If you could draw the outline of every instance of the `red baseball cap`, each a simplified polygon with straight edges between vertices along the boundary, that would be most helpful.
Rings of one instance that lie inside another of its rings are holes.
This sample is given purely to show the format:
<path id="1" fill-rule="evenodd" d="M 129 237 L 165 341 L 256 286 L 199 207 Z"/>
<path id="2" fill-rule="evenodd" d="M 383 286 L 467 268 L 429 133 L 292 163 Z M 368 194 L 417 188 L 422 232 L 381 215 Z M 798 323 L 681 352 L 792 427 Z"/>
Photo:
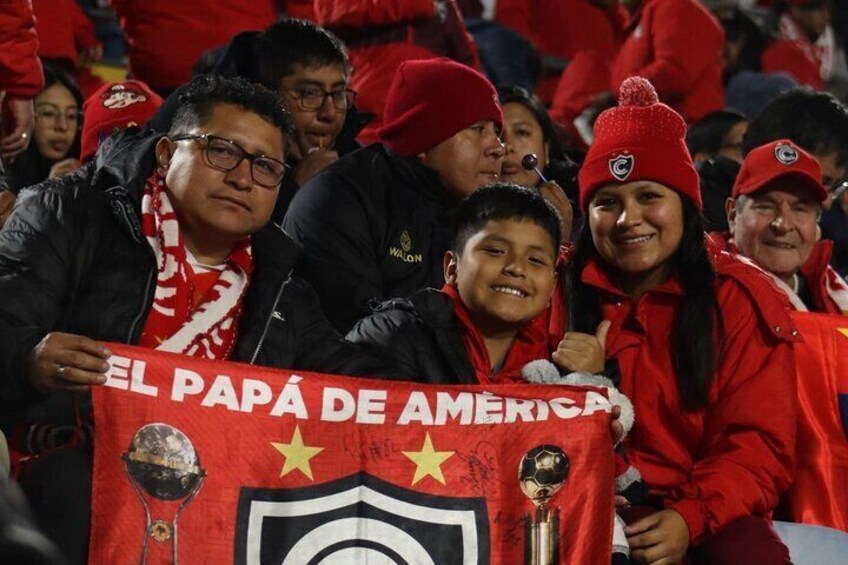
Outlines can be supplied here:
<path id="1" fill-rule="evenodd" d="M 822 177 L 819 163 L 814 157 L 787 139 L 781 139 L 758 147 L 749 152 L 745 159 L 732 190 L 732 197 L 753 194 L 776 179 L 784 177 L 791 177 L 801 186 L 808 188 L 823 202 L 828 196 L 828 192 L 821 182 Z"/>

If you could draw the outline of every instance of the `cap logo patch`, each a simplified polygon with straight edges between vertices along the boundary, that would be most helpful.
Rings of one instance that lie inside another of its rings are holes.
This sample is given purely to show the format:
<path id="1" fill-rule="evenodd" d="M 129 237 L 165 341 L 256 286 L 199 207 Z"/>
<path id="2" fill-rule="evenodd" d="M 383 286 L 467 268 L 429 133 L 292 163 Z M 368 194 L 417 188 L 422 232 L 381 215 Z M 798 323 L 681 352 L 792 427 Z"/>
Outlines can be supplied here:
<path id="1" fill-rule="evenodd" d="M 115 110 L 125 108 L 134 104 L 146 102 L 149 98 L 143 91 L 121 84 L 116 84 L 111 87 L 101 95 L 102 104 L 106 109 Z"/>
<path id="2" fill-rule="evenodd" d="M 630 175 L 634 167 L 635 161 L 633 156 L 629 154 L 616 155 L 609 160 L 609 169 L 612 176 L 621 182 L 625 181 Z"/>
<path id="3" fill-rule="evenodd" d="M 781 163 L 788 166 L 798 161 L 799 155 L 795 148 L 786 144 L 778 144 L 774 150 L 775 158 Z"/>

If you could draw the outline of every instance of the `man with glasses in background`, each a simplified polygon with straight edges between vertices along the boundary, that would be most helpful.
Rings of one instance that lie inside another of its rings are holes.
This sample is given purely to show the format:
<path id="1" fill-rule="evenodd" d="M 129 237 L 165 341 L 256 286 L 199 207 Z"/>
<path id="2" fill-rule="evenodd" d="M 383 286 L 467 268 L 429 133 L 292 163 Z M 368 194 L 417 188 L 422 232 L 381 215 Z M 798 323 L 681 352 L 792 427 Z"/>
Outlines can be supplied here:
<path id="1" fill-rule="evenodd" d="M 278 227 L 268 222 L 286 169 L 284 163 L 292 122 L 274 93 L 240 79 L 207 76 L 195 79 L 183 93 L 169 134 L 125 131 L 104 141 L 96 161 L 65 177 L 26 189 L 0 237 L 0 329 L 0 425 L 15 440 L 10 447 L 24 457 L 34 457 L 23 485 L 43 529 L 57 544 L 70 563 L 85 563 L 87 555 L 91 469 L 90 443 L 84 440 L 91 432 L 90 396 L 76 394 L 105 383 L 110 353 L 104 342 L 115 341 L 209 359 L 228 359 L 277 367 L 344 374 L 377 374 L 379 366 L 338 335 L 327 322 L 309 285 L 291 274 L 297 256 L 296 246 Z"/>

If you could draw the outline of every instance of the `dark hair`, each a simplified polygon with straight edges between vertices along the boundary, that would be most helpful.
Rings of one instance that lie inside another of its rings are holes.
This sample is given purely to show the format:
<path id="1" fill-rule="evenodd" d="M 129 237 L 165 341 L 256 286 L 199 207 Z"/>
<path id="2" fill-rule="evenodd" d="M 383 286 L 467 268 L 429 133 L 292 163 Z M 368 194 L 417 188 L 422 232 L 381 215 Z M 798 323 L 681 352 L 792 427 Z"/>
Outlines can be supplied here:
<path id="1" fill-rule="evenodd" d="M 349 74 L 351 70 L 350 63 L 344 45 L 337 36 L 315 23 L 305 20 L 289 18 L 276 23 L 257 35 L 255 39 L 254 48 L 256 81 L 275 91 L 279 89 L 281 80 L 294 73 L 296 66 L 311 67 L 338 66 L 342 68 L 345 74 Z"/>
<path id="2" fill-rule="evenodd" d="M 810 153 L 817 155 L 837 153 L 837 160 L 841 165 L 848 164 L 848 109 L 829 93 L 817 92 L 805 87 L 791 90 L 778 95 L 750 122 L 749 127 L 743 139 L 743 153 L 747 155 L 752 149 L 782 138 L 788 138 Z"/>
<path id="3" fill-rule="evenodd" d="M 452 248 L 457 254 L 461 254 L 468 240 L 484 228 L 490 220 L 524 220 L 531 221 L 545 230 L 550 236 L 555 254 L 561 240 L 562 229 L 560 216 L 554 207 L 537 191 L 509 183 L 494 183 L 479 189 L 463 200 L 458 207 L 453 220 L 452 241 Z"/>
<path id="4" fill-rule="evenodd" d="M 521 87 L 517 86 L 512 86 L 503 88 L 498 91 L 500 103 L 502 107 L 509 103 L 519 103 L 529 110 L 534 117 L 541 128 L 544 142 L 548 144 L 550 157 L 550 160 L 564 160 L 565 156 L 558 138 L 557 130 L 545 107 L 538 97 Z"/>
<path id="5" fill-rule="evenodd" d="M 69 90 L 74 98 L 81 113 L 83 107 L 84 99 L 80 89 L 75 80 L 67 73 L 59 67 L 46 61 L 42 63 L 44 74 L 45 83 L 43 91 L 56 84 L 60 84 Z"/>
<path id="6" fill-rule="evenodd" d="M 675 313 L 670 341 L 670 355 L 680 396 L 686 409 L 697 409 L 706 406 L 710 385 L 720 361 L 724 342 L 724 333 L 721 314 L 714 287 L 715 275 L 706 249 L 703 217 L 691 198 L 680 194 L 683 207 L 683 232 L 681 242 L 671 259 L 674 272 L 681 282 L 684 298 Z M 566 281 L 566 299 L 569 315 L 569 328 L 574 331 L 593 334 L 601 320 L 599 293 L 596 288 L 583 283 L 580 276 L 590 257 L 600 259 L 587 220 L 582 223 Z"/>
<path id="7" fill-rule="evenodd" d="M 733 67 L 726 68 L 723 74 L 725 83 L 738 72 L 743 71 L 760 72 L 762 68 L 761 58 L 764 51 L 772 40 L 751 17 L 738 8 L 734 8 L 731 15 L 721 18 L 720 22 L 724 30 L 727 44 L 738 42 L 739 48 L 738 57 Z"/>
<path id="8" fill-rule="evenodd" d="M 735 111 L 720 110 L 709 113 L 700 120 L 689 126 L 686 137 L 686 143 L 692 158 L 698 153 L 706 153 L 712 157 L 716 155 L 724 145 L 724 140 L 730 130 L 738 123 L 748 121 L 744 115 Z"/>
<path id="9" fill-rule="evenodd" d="M 171 123 L 170 135 L 178 134 L 199 126 L 208 119 L 214 107 L 220 104 L 234 104 L 247 111 L 255 113 L 280 130 L 287 140 L 293 129 L 293 121 L 288 112 L 284 109 L 275 93 L 259 85 L 255 85 L 240 77 L 225 77 L 214 75 L 206 75 L 194 78 L 179 96 L 179 106 Z"/>

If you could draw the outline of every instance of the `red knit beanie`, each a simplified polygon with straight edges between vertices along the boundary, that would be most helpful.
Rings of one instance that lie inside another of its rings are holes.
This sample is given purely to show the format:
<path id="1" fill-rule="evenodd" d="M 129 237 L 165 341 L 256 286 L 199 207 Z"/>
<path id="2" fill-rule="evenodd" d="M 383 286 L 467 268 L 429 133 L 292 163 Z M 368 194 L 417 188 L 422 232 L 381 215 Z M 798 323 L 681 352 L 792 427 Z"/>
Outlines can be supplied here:
<path id="1" fill-rule="evenodd" d="M 383 125 L 378 132 L 381 140 L 387 147 L 404 156 L 413 156 L 428 150 L 477 122 L 491 120 L 497 124 L 498 129 L 502 128 L 503 117 L 495 88 L 481 73 L 469 67 L 446 58 L 405 61 L 398 67 L 387 95 L 383 116 Z"/>
<path id="2" fill-rule="evenodd" d="M 162 98 L 151 90 L 145 83 L 135 80 L 128 80 L 122 82 L 105 84 L 87 99 L 83 106 L 84 120 L 81 136 L 81 161 L 85 162 L 95 155 L 101 141 L 116 131 L 132 126 L 144 126 L 163 103 Z"/>
<path id="3" fill-rule="evenodd" d="M 685 143 L 686 124 L 680 115 L 664 104 L 660 103 L 655 89 L 649 81 L 641 77 L 632 77 L 625 80 L 620 87 L 618 106 L 604 111 L 597 119 L 594 129 L 595 139 L 589 150 L 579 174 L 579 197 L 581 210 L 587 210 L 591 197 L 597 189 L 610 184 L 624 184 L 636 181 L 654 181 L 687 196 L 701 209 L 702 205 L 698 175 Z"/>

